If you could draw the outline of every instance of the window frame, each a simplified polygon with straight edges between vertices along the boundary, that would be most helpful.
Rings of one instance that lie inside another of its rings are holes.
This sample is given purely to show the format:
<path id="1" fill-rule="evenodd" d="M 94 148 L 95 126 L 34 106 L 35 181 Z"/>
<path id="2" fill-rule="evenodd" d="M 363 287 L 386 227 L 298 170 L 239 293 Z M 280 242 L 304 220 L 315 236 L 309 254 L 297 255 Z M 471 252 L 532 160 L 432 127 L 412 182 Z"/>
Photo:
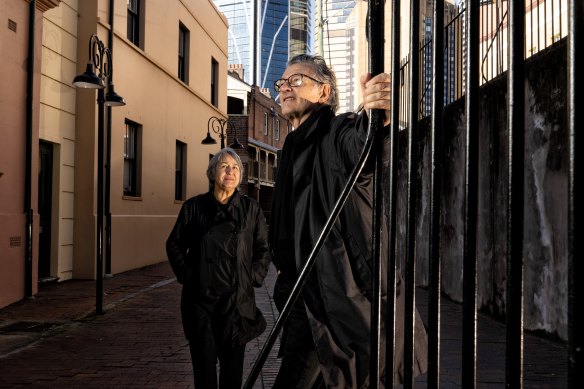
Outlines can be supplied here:
<path id="1" fill-rule="evenodd" d="M 186 26 L 183 23 L 179 22 L 179 26 L 178 65 L 178 78 L 186 84 L 189 85 L 189 69 L 190 47 L 190 32 Z"/>
<path id="2" fill-rule="evenodd" d="M 124 160 L 123 169 L 123 197 L 141 197 L 141 140 L 142 126 L 139 124 L 126 118 L 125 122 L 124 143 L 123 156 Z"/>
<path id="3" fill-rule="evenodd" d="M 186 178 L 187 170 L 187 144 L 176 139 L 175 160 L 175 201 L 186 201 L 186 186 L 187 182 Z"/>
<path id="4" fill-rule="evenodd" d="M 211 104 L 216 107 L 218 107 L 218 103 L 219 97 L 218 98 L 219 88 L 219 63 L 215 58 L 211 57 L 211 81 L 210 85 L 211 89 L 210 98 Z"/>
<path id="5" fill-rule="evenodd" d="M 144 22 L 144 2 L 141 0 L 127 0 L 127 33 L 126 37 L 131 43 L 138 47 L 143 48 Z M 135 10 L 133 6 L 133 5 L 135 5 Z"/>

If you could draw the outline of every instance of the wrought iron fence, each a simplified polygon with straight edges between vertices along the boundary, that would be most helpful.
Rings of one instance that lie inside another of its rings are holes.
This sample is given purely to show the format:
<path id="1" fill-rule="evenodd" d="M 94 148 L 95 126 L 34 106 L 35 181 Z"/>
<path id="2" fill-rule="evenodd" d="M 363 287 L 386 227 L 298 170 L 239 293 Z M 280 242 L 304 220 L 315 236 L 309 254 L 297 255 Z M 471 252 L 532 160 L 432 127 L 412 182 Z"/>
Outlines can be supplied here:
<path id="1" fill-rule="evenodd" d="M 563 140 L 568 154 L 567 224 L 568 268 L 568 322 L 567 389 L 584 388 L 582 370 L 582 318 L 576 311 L 582 302 L 582 260 L 582 207 L 579 195 L 583 166 L 575 151 L 583 145 L 576 129 L 584 127 L 583 97 L 578 91 L 584 86 L 584 78 L 579 70 L 584 66 L 584 0 L 529 0 L 528 6 L 521 0 L 507 2 L 466 0 L 466 7 L 445 24 L 443 16 L 444 0 L 434 0 L 434 24 L 432 34 L 437 40 L 426 39 L 419 45 L 418 18 L 411 19 L 410 56 L 399 63 L 400 43 L 394 36 L 399 35 L 400 0 L 393 0 L 392 20 L 396 22 L 398 34 L 392 34 L 392 84 L 400 86 L 392 90 L 392 122 L 390 133 L 388 200 L 389 240 L 387 275 L 388 292 L 387 327 L 395 321 L 395 295 L 390 289 L 395 284 L 396 254 L 395 243 L 398 229 L 406 231 L 402 253 L 405 258 L 404 275 L 406 313 L 403 318 L 404 345 L 403 388 L 414 388 L 414 327 L 416 248 L 419 244 L 416 227 L 422 179 L 430 179 L 424 205 L 429 205 L 428 327 L 428 359 L 427 388 L 439 388 L 441 367 L 441 242 L 443 207 L 441 186 L 445 155 L 443 119 L 446 105 L 464 96 L 464 129 L 452 137 L 465 139 L 459 142 L 463 163 L 458 163 L 464 176 L 464 184 L 458 187 L 463 204 L 455 216 L 464 226 L 462 235 L 462 307 L 461 388 L 477 387 L 477 248 L 479 201 L 479 179 L 482 173 L 479 168 L 479 87 L 507 71 L 507 99 L 504 103 L 508 128 L 501 132 L 507 138 L 500 141 L 508 154 L 500 158 L 507 161 L 498 168 L 508 180 L 500 185 L 505 197 L 506 250 L 505 255 L 505 388 L 523 388 L 523 314 L 524 282 L 523 278 L 525 162 L 525 68 L 526 58 L 548 48 L 563 36 L 567 36 L 567 139 Z M 430 177 L 419 177 L 424 161 L 418 147 L 421 139 L 418 130 L 419 120 L 428 114 L 431 120 L 427 137 Z M 265 359 L 258 358 L 244 388 L 251 388 Z M 406 215 L 397 229 L 396 205 L 400 192 Z M 386 371 L 391 371 L 395 353 L 386 352 Z M 410 0 L 410 11 L 413 16 L 419 11 L 420 0 Z M 271 348 L 278 329 L 274 328 L 262 352 Z M 398 153 L 399 139 L 407 140 L 407 152 Z M 543 34 L 536 19 L 535 14 L 546 20 Z M 389 372 L 384 387 L 392 387 L 394 376 Z M 381 387 L 371 372 L 371 388 Z M 317 252 L 323 240 L 320 236 L 313 252 Z M 568 6 L 570 10 L 567 20 L 562 17 Z M 395 345 L 388 336 L 388 351 Z M 377 340 L 372 333 L 371 350 Z M 403 185 L 398 187 L 398 172 Z M 304 268 L 300 277 L 310 271 Z M 376 267 L 376 280 L 380 270 Z"/>
<path id="2" fill-rule="evenodd" d="M 501 0 L 481 0 L 479 11 L 479 29 L 480 85 L 487 83 L 507 71 L 508 33 L 508 12 L 509 2 Z M 525 0 L 525 33 L 524 37 L 525 59 L 540 53 L 567 36 L 568 29 L 567 16 L 567 0 Z M 444 104 L 447 105 L 461 98 L 465 94 L 466 44 L 465 27 L 466 7 L 462 5 L 457 8 L 455 13 L 447 13 L 448 20 L 444 22 Z M 431 112 L 432 76 L 432 37 L 429 33 L 420 44 L 420 67 L 419 71 L 420 87 L 420 117 L 427 117 Z M 409 88 L 406 77 L 402 77 L 401 91 L 400 122 L 405 129 L 407 125 L 406 115 L 407 109 L 404 97 L 408 94 Z M 401 61 L 400 75 L 409 75 L 409 55 Z"/>

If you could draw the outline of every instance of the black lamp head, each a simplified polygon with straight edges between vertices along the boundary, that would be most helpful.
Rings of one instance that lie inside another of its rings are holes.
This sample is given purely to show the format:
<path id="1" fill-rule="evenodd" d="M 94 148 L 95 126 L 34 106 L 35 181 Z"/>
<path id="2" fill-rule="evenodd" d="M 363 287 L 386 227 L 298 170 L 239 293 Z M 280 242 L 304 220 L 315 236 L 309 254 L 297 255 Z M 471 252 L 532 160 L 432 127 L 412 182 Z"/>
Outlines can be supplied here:
<path id="1" fill-rule="evenodd" d="M 243 145 L 239 143 L 238 139 L 236 138 L 235 137 L 234 141 L 229 147 L 233 149 L 243 149 Z"/>
<path id="2" fill-rule="evenodd" d="M 206 138 L 201 141 L 201 144 L 208 145 L 212 145 L 217 143 L 217 141 L 212 137 L 211 136 L 209 132 L 208 131 Z"/>
<path id="3" fill-rule="evenodd" d="M 105 86 L 104 81 L 100 77 L 95 74 L 94 69 L 94 65 L 88 62 L 87 67 L 85 72 L 81 74 L 76 76 L 73 81 L 73 85 L 77 87 L 83 88 L 94 89 L 103 89 Z"/>
<path id="4" fill-rule="evenodd" d="M 114 89 L 114 85 L 110 84 L 108 88 L 108 92 L 106 94 L 105 101 L 105 105 L 108 106 L 122 106 L 126 105 L 124 98 L 116 93 Z"/>

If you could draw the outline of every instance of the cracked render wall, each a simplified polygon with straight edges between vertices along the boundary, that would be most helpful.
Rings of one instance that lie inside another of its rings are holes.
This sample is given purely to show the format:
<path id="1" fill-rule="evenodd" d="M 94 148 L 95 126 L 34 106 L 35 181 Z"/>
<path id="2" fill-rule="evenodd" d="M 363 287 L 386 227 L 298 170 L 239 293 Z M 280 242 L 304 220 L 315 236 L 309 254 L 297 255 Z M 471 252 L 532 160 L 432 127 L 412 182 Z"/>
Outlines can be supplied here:
<path id="1" fill-rule="evenodd" d="M 540 330 L 563 339 L 567 339 L 568 178 L 566 44 L 562 41 L 554 47 L 527 60 L 525 68 L 525 135 L 524 208 L 524 327 L 529 330 Z M 505 310 L 507 235 L 508 137 L 507 110 L 507 73 L 480 88 L 479 149 L 479 186 L 477 256 L 477 307 L 503 319 Z M 441 201 L 441 230 L 442 292 L 455 301 L 462 302 L 464 207 L 465 111 L 464 98 L 445 108 L 444 121 L 443 163 Z M 430 213 L 430 126 L 427 118 L 420 122 L 418 152 L 420 157 L 416 175 L 421 188 L 417 197 L 416 254 L 416 280 L 419 285 L 428 286 L 428 272 Z M 400 161 L 398 168 L 397 219 L 397 265 L 403 267 L 406 246 L 407 174 L 407 131 L 401 131 L 398 136 L 398 150 Z"/>

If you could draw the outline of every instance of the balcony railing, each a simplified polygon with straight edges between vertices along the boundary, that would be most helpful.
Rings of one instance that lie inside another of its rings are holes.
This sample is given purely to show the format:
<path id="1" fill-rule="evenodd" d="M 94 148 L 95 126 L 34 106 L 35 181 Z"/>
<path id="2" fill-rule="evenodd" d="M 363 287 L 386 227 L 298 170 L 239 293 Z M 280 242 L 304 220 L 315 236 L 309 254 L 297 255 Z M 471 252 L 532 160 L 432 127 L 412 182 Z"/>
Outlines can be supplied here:
<path id="1" fill-rule="evenodd" d="M 257 182 L 259 180 L 259 184 L 265 184 L 273 186 L 275 182 L 277 167 L 272 165 L 257 161 L 254 161 L 248 164 L 248 180 Z"/>

